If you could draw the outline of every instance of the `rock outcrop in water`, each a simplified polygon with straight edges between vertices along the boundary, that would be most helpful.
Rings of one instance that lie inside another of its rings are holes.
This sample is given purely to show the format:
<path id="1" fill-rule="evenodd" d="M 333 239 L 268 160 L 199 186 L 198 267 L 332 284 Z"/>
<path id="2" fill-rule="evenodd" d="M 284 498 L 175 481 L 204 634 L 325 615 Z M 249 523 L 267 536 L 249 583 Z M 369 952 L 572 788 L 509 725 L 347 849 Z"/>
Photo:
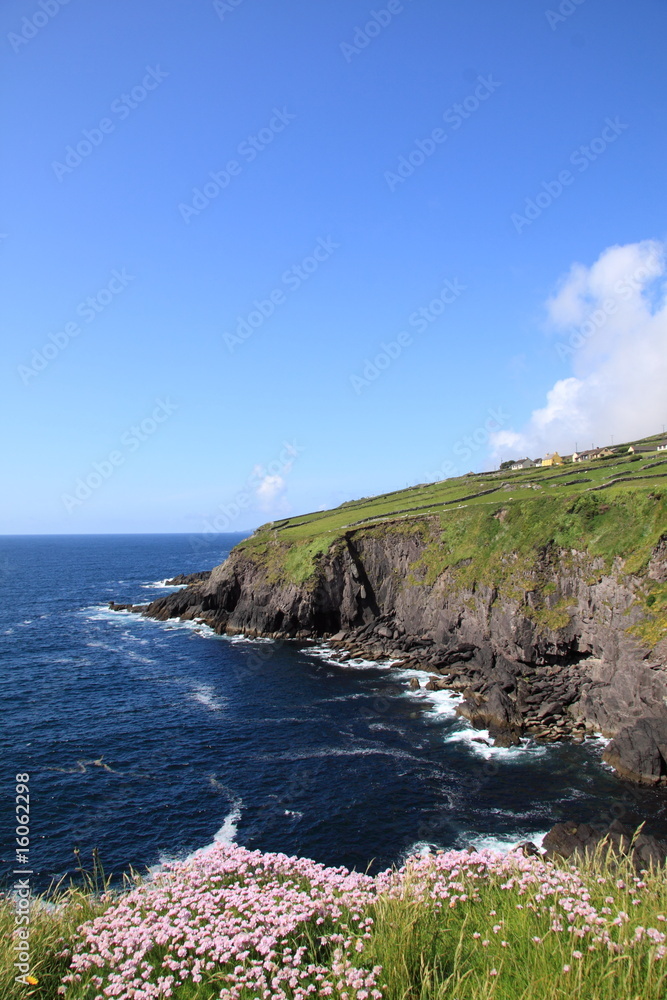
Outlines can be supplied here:
<path id="1" fill-rule="evenodd" d="M 547 858 L 556 862 L 560 859 L 582 860 L 586 855 L 593 856 L 600 848 L 616 856 L 630 855 L 639 871 L 652 865 L 661 867 L 667 859 L 667 842 L 654 836 L 645 833 L 640 825 L 636 823 L 629 824 L 615 820 L 610 825 L 569 822 L 557 823 L 545 836 L 542 845 Z"/>
<path id="2" fill-rule="evenodd" d="M 625 778 L 649 784 L 667 784 L 667 638 L 650 648 L 629 630 L 644 617 L 636 599 L 645 579 L 627 572 L 619 559 L 610 567 L 586 551 L 545 546 L 528 565 L 508 551 L 510 586 L 501 587 L 462 575 L 460 565 L 439 571 L 430 565 L 435 535 L 422 518 L 417 527 L 389 521 L 378 527 L 345 531 L 313 557 L 311 573 L 286 572 L 285 547 L 265 529 L 263 546 L 242 545 L 207 577 L 150 604 L 142 613 L 158 619 L 199 619 L 220 633 L 302 640 L 324 638 L 345 657 L 397 658 L 403 666 L 428 670 L 434 675 L 427 687 L 451 689 L 464 695 L 458 712 L 506 745 L 528 734 L 540 739 L 582 738 L 587 731 L 596 730 L 611 738 L 605 758 Z M 667 547 L 663 539 L 653 552 L 648 571 L 653 580 L 667 581 Z"/>

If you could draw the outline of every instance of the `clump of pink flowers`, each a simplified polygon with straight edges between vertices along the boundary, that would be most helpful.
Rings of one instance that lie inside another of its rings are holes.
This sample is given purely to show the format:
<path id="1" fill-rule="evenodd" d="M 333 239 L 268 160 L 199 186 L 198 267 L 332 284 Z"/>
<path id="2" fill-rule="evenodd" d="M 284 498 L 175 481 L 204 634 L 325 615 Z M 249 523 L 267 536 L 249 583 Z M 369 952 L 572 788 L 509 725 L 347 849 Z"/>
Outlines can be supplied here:
<path id="1" fill-rule="evenodd" d="M 381 968 L 362 968 L 358 960 L 370 935 L 372 918 L 365 913 L 376 893 L 374 879 L 342 869 L 331 869 L 304 859 L 249 851 L 241 847 L 220 845 L 188 861 L 171 865 L 152 880 L 118 899 L 103 915 L 80 928 L 80 940 L 64 984 L 76 990 L 76 996 L 138 1000 L 176 996 L 182 984 L 202 984 L 217 988 L 209 994 L 227 1000 L 248 997 L 300 1000 L 313 996 L 331 996 L 349 1000 L 381 1000 L 382 994 L 376 987 Z"/>
<path id="2" fill-rule="evenodd" d="M 372 961 L 373 936 L 382 932 L 374 923 L 378 903 L 414 908 L 415 902 L 446 927 L 458 923 L 466 939 L 466 961 L 476 963 L 485 975 L 502 979 L 505 960 L 517 967 L 511 954 L 528 945 L 537 962 L 541 953 L 554 953 L 564 974 L 578 967 L 589 952 L 614 956 L 640 948 L 651 963 L 667 956 L 667 934 L 658 928 L 633 925 L 624 905 L 633 898 L 641 899 L 645 884 L 637 877 L 631 886 L 599 876 L 595 882 L 573 867 L 561 869 L 538 858 L 484 851 L 454 851 L 412 858 L 401 868 L 371 877 L 280 854 L 265 854 L 235 846 L 219 845 L 185 862 L 174 864 L 113 902 L 103 915 L 80 927 L 64 989 L 65 995 L 88 1000 L 145 1000 L 199 996 L 224 1000 L 302 1000 L 309 997 L 332 997 L 341 1000 L 383 1000 L 383 969 Z"/>

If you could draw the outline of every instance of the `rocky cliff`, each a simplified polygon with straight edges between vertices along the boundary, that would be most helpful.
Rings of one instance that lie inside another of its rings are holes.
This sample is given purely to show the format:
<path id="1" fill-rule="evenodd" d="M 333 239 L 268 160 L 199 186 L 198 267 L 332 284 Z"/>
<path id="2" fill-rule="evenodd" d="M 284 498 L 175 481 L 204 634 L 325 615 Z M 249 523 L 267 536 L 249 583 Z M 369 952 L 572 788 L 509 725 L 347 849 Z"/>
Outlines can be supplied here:
<path id="1" fill-rule="evenodd" d="M 428 687 L 458 690 L 464 697 L 459 712 L 506 744 L 531 733 L 537 739 L 582 738 L 586 731 L 598 730 L 611 739 L 605 757 L 622 777 L 649 784 L 667 783 L 667 628 L 660 604 L 667 579 L 667 547 L 662 497 L 651 493 L 638 498 L 627 493 L 602 505 L 597 498 L 548 504 L 480 507 L 391 518 L 316 535 L 287 524 L 266 526 L 240 546 L 208 576 L 140 610 L 154 618 L 200 619 L 220 633 L 242 633 L 294 640 L 326 639 L 345 656 L 391 657 L 433 673 Z"/>

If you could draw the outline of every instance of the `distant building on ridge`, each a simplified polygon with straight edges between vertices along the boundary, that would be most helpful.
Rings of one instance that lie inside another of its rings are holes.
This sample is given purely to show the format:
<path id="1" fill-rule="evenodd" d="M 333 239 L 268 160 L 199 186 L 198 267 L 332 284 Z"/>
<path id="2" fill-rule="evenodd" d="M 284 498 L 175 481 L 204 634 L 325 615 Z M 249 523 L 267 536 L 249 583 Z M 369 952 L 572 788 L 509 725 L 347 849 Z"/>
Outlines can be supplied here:
<path id="1" fill-rule="evenodd" d="M 667 440 L 662 440 L 649 445 L 631 445 L 628 449 L 628 454 L 648 454 L 657 451 L 662 451 L 667 450 Z"/>
<path id="2" fill-rule="evenodd" d="M 578 452 L 573 453 L 572 457 L 572 461 L 576 463 L 588 461 L 612 456 L 616 452 L 611 448 L 606 447 L 602 448 L 596 448 L 578 453 Z"/>

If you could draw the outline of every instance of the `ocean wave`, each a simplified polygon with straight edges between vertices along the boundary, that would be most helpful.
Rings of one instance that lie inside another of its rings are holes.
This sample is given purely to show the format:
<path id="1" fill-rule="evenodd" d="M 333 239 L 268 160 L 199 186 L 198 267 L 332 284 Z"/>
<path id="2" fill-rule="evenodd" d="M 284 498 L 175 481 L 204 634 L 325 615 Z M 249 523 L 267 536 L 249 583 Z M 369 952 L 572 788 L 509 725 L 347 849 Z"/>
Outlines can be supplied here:
<path id="1" fill-rule="evenodd" d="M 219 637 L 232 644 L 272 644 L 276 642 L 276 640 L 270 637 L 259 636 L 255 637 L 243 635 L 228 635 L 224 634 Z"/>
<path id="2" fill-rule="evenodd" d="M 221 699 L 217 697 L 215 689 L 212 685 L 206 684 L 198 684 L 187 695 L 188 698 L 199 703 L 210 710 L 215 712 L 219 712 L 223 710 L 227 703 L 225 699 Z"/>
<path id="3" fill-rule="evenodd" d="M 416 856 L 425 857 L 431 854 L 436 850 L 441 849 L 434 843 L 421 840 L 413 843 L 410 847 L 406 849 L 399 855 L 398 864 L 403 867 L 410 859 Z"/>
<path id="4" fill-rule="evenodd" d="M 186 860 L 189 860 L 196 857 L 202 857 L 221 844 L 229 846 L 236 844 L 236 838 L 238 831 L 238 824 L 241 818 L 243 806 L 244 805 L 242 799 L 238 798 L 233 801 L 231 809 L 224 819 L 222 826 L 215 834 L 212 842 L 205 846 L 196 850 L 189 855 Z"/>
<path id="5" fill-rule="evenodd" d="M 540 849 L 548 830 L 538 832 L 515 831 L 511 834 L 498 835 L 488 834 L 478 834 L 472 833 L 461 836 L 465 843 L 479 851 L 484 850 L 489 850 L 499 853 L 506 854 L 523 841 L 530 841 Z"/>
<path id="6" fill-rule="evenodd" d="M 103 621 L 109 623 L 127 625 L 128 618 L 135 619 L 145 622 L 147 620 L 142 618 L 138 613 L 131 612 L 126 609 L 112 610 L 105 604 L 101 605 L 94 605 L 81 609 L 81 613 L 87 621 Z"/>
<path id="7" fill-rule="evenodd" d="M 168 579 L 170 578 L 164 578 L 166 579 L 151 582 L 141 585 L 141 589 L 166 589 L 175 591 L 183 589 L 188 585 L 184 584 L 178 585 L 169 584 Z"/>
<path id="8" fill-rule="evenodd" d="M 458 730 L 446 737 L 445 744 L 462 744 L 486 760 L 500 759 L 506 762 L 525 762 L 525 754 L 529 753 L 532 758 L 544 756 L 549 752 L 549 745 L 545 744 L 539 745 L 528 739 L 522 739 L 520 744 L 509 747 L 502 747 L 493 745 L 488 730 L 471 728 Z"/>
<path id="9" fill-rule="evenodd" d="M 540 849 L 548 830 L 535 832 L 518 829 L 511 833 L 501 834 L 480 833 L 476 831 L 472 831 L 459 833 L 456 847 L 442 845 L 436 841 L 430 841 L 420 840 L 415 842 L 400 855 L 399 863 L 404 864 L 413 856 L 427 856 L 437 851 L 448 850 L 464 850 L 470 847 L 478 851 L 487 850 L 506 855 L 524 841 L 530 841 Z"/>
<path id="10" fill-rule="evenodd" d="M 366 669 L 370 668 L 375 669 L 390 669 L 393 663 L 399 661 L 388 658 L 380 660 L 376 660 L 363 657 L 356 657 L 352 659 L 341 660 L 340 656 L 336 656 L 336 652 L 325 644 L 307 647 L 301 650 L 305 654 L 317 657 L 323 661 L 342 668 Z"/>
<path id="11" fill-rule="evenodd" d="M 107 605 L 96 605 L 86 608 L 82 611 L 88 621 L 102 621 L 116 625 L 121 624 L 125 626 L 131 623 L 141 627 L 161 626 L 164 630 L 183 630 L 194 632 L 203 637 L 219 639 L 228 637 L 219 635 L 209 626 L 203 622 L 197 621 L 181 621 L 177 619 L 169 619 L 162 621 L 145 617 L 139 613 L 130 611 L 126 609 L 116 610 L 109 609 Z M 127 637 L 136 638 L 128 632 Z"/>
<path id="12" fill-rule="evenodd" d="M 413 761 L 418 761 L 422 759 L 411 753 L 397 748 L 379 747 L 363 747 L 349 748 L 329 747 L 311 751 L 306 750 L 302 752 L 288 752 L 283 754 L 253 755 L 251 759 L 255 761 L 289 761 L 323 759 L 335 757 L 384 756 Z"/>
<path id="13" fill-rule="evenodd" d="M 238 826 L 242 814 L 243 802 L 240 798 L 235 798 L 232 803 L 231 809 L 225 817 L 222 825 L 214 835 L 213 841 L 193 851 L 169 852 L 160 852 L 158 862 L 148 867 L 149 877 L 154 877 L 164 870 L 165 866 L 189 861 L 195 858 L 204 856 L 214 849 L 218 844 L 235 845 Z"/>

